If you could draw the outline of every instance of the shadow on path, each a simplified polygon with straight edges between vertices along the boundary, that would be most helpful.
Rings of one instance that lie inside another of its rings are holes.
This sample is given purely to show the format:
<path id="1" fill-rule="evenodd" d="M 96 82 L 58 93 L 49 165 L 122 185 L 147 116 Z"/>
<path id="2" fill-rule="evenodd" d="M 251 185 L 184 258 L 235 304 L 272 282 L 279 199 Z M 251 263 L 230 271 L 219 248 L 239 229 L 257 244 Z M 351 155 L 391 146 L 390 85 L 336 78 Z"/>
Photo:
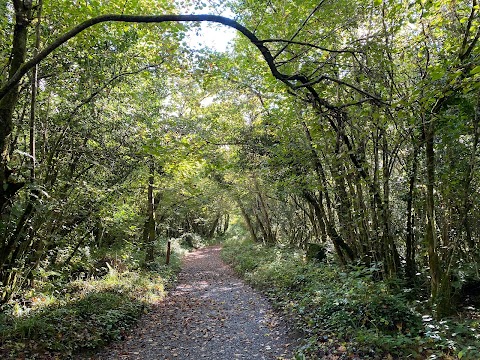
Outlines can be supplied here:
<path id="1" fill-rule="evenodd" d="M 116 343 L 90 359 L 140 359 L 144 360 L 177 359 L 185 360 L 202 359 L 228 360 L 237 359 L 291 359 L 297 340 L 294 331 L 290 331 L 283 319 L 274 312 L 266 299 L 236 277 L 234 273 L 220 258 L 221 246 L 213 246 L 188 254 L 185 258 L 176 289 L 150 312 L 141 319 L 138 326 L 125 341 Z"/>

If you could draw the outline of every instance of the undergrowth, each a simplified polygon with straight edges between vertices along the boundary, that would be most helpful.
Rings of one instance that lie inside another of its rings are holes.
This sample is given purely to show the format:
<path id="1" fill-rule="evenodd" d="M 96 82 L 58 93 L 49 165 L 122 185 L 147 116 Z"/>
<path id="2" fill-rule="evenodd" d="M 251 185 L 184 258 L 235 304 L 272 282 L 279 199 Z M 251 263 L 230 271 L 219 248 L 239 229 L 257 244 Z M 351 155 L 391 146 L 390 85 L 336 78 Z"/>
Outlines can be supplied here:
<path id="1" fill-rule="evenodd" d="M 147 264 L 143 263 L 144 253 L 132 244 L 127 244 L 121 248 L 99 250 L 87 260 L 78 257 L 67 268 L 42 273 L 40 269 L 35 286 L 3 307 L 0 317 L 0 358 L 10 359 L 66 359 L 79 352 L 91 351 L 113 340 L 122 339 L 141 314 L 148 310 L 150 306 L 164 297 L 167 288 L 172 285 L 180 268 L 180 257 L 185 250 L 174 241 L 170 266 L 165 265 L 164 243 L 159 241 L 156 262 Z"/>
<path id="2" fill-rule="evenodd" d="M 462 321 L 455 319 L 436 321 L 430 316 L 414 311 L 415 304 L 409 302 L 405 295 L 386 282 L 375 280 L 375 274 L 378 269 L 357 267 L 342 269 L 336 264 L 305 262 L 303 253 L 290 248 L 268 247 L 247 241 L 240 241 L 233 239 L 224 244 L 223 257 L 241 275 L 251 284 L 266 293 L 273 303 L 291 316 L 305 335 L 304 345 L 298 350 L 297 359 L 315 359 L 329 356 L 338 359 L 480 359 L 479 322 L 473 319 Z"/>

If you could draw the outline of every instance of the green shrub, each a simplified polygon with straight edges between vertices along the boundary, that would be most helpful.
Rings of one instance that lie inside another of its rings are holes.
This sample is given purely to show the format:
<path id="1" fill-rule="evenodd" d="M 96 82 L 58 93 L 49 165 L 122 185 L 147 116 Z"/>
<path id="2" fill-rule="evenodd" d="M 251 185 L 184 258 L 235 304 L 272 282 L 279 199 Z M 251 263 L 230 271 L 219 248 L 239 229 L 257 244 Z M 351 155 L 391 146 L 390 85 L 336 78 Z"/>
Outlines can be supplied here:
<path id="1" fill-rule="evenodd" d="M 151 304 L 165 297 L 165 287 L 172 284 L 180 267 L 180 260 L 177 254 L 172 255 L 170 267 L 164 266 L 164 258 L 158 258 L 150 271 L 142 270 L 133 258 L 136 254 L 129 258 L 124 257 L 120 254 L 101 254 L 102 259 L 115 259 L 108 262 L 107 273 L 100 278 L 82 278 L 68 282 L 63 278 L 61 288 L 41 284 L 29 294 L 25 294 L 23 300 L 28 306 L 17 303 L 5 309 L 0 318 L 0 358 L 33 358 L 39 354 L 43 356 L 65 358 L 81 350 L 97 348 L 112 340 L 121 339 L 136 320 L 145 310 Z"/>
<path id="2" fill-rule="evenodd" d="M 99 292 L 92 292 L 78 300 L 69 302 L 63 305 L 51 306 L 14 320 L 12 326 L 7 326 L 3 328 L 0 334 L 5 349 L 15 352 L 15 348 L 22 348 L 26 351 L 42 353 L 47 352 L 70 354 L 76 350 L 84 348 L 94 348 L 111 340 L 120 339 L 125 332 L 142 312 L 147 303 L 120 292 L 116 288 Z"/>
<path id="3" fill-rule="evenodd" d="M 338 343 L 349 342 L 361 356 L 367 356 L 372 346 L 381 354 L 408 353 L 414 344 L 414 338 L 421 328 L 422 324 L 420 317 L 411 310 L 403 296 L 392 292 L 385 283 L 375 282 L 372 275 L 376 269 L 353 268 L 348 271 L 341 271 L 338 266 L 326 264 L 314 264 L 303 261 L 303 253 L 290 249 L 267 247 L 249 242 L 226 242 L 223 253 L 225 259 L 254 286 L 263 290 L 275 304 L 293 316 L 299 328 L 304 330 L 310 342 L 309 346 L 304 346 L 303 352 L 313 355 L 325 342 L 313 340 L 334 337 Z"/>
<path id="4" fill-rule="evenodd" d="M 402 291 L 401 281 L 393 279 L 386 281 L 379 281 L 374 278 L 379 269 L 356 266 L 346 269 L 330 264 L 314 264 L 303 261 L 303 253 L 292 249 L 273 247 L 267 247 L 247 241 L 226 241 L 222 253 L 225 260 L 233 265 L 234 269 L 254 286 L 260 289 L 271 298 L 274 304 L 291 315 L 305 334 L 304 344 L 299 349 L 298 358 L 323 358 L 327 352 L 335 352 L 340 343 L 346 352 L 355 357 L 365 359 L 383 359 L 391 356 L 401 359 L 409 357 L 423 359 L 480 359 L 480 322 L 475 308 L 471 308 L 472 315 L 464 319 L 455 318 L 437 321 L 428 315 L 421 316 L 412 310 L 411 304 Z"/>

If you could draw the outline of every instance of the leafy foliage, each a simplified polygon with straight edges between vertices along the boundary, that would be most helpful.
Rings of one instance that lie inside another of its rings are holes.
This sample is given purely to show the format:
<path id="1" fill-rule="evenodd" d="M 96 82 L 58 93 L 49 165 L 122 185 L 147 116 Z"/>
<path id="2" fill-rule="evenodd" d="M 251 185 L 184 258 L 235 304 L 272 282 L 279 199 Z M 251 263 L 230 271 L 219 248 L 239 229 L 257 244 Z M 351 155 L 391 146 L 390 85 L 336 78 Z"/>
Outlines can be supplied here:
<path id="1" fill-rule="evenodd" d="M 40 282 L 25 296 L 5 309 L 0 320 L 0 352 L 6 357 L 29 357 L 35 355 L 68 357 L 75 353 L 93 350 L 113 340 L 123 339 L 137 319 L 153 304 L 163 299 L 165 295 L 165 288 L 171 286 L 179 269 L 179 256 L 184 252 L 178 244 L 174 246 L 171 267 L 164 266 L 164 257 L 159 258 L 153 271 L 140 270 L 139 261 L 144 258 L 141 252 L 136 254 L 133 248 L 125 248 L 97 254 L 97 264 L 103 264 L 104 268 L 96 273 L 77 272 L 79 278 L 70 280 L 60 277 L 60 273 L 45 273 L 44 282 Z"/>
<path id="2" fill-rule="evenodd" d="M 387 283 L 376 279 L 379 269 L 375 268 L 353 267 L 347 270 L 341 270 L 334 265 L 326 263 L 321 264 L 304 261 L 302 252 L 290 248 L 268 247 L 248 241 L 242 241 L 238 238 L 226 242 L 222 254 L 245 279 L 268 295 L 278 307 L 294 318 L 298 326 L 305 334 L 305 344 L 299 351 L 309 358 L 324 356 L 331 353 L 350 354 L 364 358 L 382 359 L 389 356 L 401 358 L 414 353 L 416 357 L 430 356 L 457 356 L 472 359 L 476 358 L 479 344 L 471 332 L 475 324 L 452 319 L 447 322 L 437 322 L 430 316 L 421 317 L 414 309 L 414 304 L 407 300 L 404 294 L 395 290 Z"/>

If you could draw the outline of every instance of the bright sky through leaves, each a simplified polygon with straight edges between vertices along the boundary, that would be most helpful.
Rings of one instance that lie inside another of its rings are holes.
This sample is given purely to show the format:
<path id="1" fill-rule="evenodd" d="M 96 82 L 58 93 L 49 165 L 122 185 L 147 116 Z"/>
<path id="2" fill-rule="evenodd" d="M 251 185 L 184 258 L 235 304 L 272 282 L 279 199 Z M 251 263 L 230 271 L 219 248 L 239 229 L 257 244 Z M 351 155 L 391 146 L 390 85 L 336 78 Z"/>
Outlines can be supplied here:
<path id="1" fill-rule="evenodd" d="M 202 22 L 199 26 L 187 32 L 186 39 L 188 45 L 194 49 L 200 49 L 206 47 L 214 51 L 223 52 L 227 51 L 229 43 L 233 40 L 236 34 L 236 30 L 223 25 Z M 189 8 L 182 0 L 179 5 L 182 14 L 213 14 L 227 17 L 234 18 L 234 14 L 230 10 L 220 6 L 216 6 L 212 4 L 204 4 L 199 8 L 192 5 Z"/>
<path id="2" fill-rule="evenodd" d="M 192 48 L 197 49 L 207 47 L 211 49 L 219 52 L 223 52 L 227 50 L 229 44 L 233 39 L 236 33 L 234 29 L 229 28 L 225 26 L 212 24 L 202 23 L 199 28 L 189 31 L 186 38 L 187 42 Z"/>

